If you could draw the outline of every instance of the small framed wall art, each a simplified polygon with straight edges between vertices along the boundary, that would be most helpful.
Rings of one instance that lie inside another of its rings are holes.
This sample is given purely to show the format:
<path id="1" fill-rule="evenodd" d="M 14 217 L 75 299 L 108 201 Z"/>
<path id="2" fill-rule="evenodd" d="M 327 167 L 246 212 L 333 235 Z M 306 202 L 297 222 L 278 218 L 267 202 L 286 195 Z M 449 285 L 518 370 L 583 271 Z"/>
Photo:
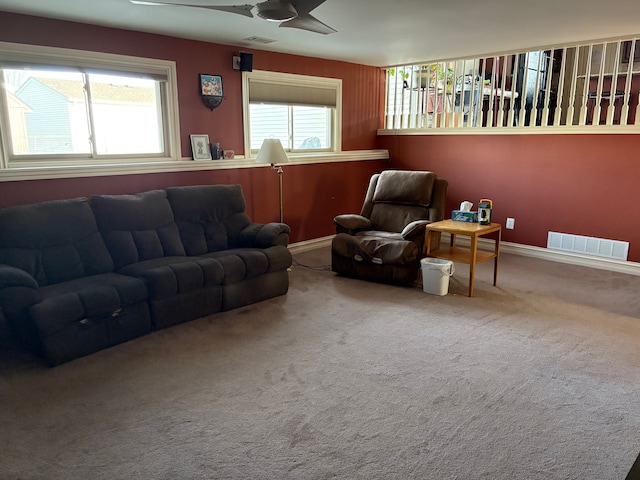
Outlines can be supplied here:
<path id="1" fill-rule="evenodd" d="M 193 160 L 211 160 L 212 158 L 211 151 L 209 143 L 209 138 L 207 134 L 194 134 L 190 135 L 192 155 Z"/>

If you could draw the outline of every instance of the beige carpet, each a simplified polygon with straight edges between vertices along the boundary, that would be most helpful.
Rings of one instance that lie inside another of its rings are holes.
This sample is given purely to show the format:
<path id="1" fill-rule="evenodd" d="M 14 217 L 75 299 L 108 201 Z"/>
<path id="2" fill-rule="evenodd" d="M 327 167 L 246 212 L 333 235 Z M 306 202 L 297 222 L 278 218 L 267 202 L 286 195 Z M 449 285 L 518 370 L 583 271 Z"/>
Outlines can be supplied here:
<path id="1" fill-rule="evenodd" d="M 338 277 L 328 271 L 294 266 L 289 295 L 178 326 L 49 370 L 2 339 L 0 361 L 0 479 L 491 479 L 624 479 L 640 449 L 640 278 L 503 254 L 498 287 L 491 287 L 491 264 L 478 266 L 474 298 L 465 297 L 467 268 L 459 264 L 446 298 L 424 294 L 420 288 L 399 288 Z M 309 265 L 329 264 L 328 250 L 295 255 L 298 262 Z"/>

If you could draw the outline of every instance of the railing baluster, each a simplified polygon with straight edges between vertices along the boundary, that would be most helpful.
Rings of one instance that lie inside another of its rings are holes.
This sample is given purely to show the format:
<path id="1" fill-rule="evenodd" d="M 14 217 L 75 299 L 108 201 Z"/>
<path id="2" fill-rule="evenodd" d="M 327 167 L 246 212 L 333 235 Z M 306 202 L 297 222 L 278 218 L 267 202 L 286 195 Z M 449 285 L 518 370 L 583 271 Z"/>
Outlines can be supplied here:
<path id="1" fill-rule="evenodd" d="M 491 74 L 491 87 L 489 97 L 487 117 L 487 126 L 491 128 L 495 126 L 495 119 L 494 106 L 496 87 L 497 89 L 496 80 L 497 82 L 498 57 L 493 57 L 492 69 Z"/>
<path id="2" fill-rule="evenodd" d="M 568 111 L 567 112 L 567 125 L 574 125 L 575 108 L 575 104 L 577 89 L 578 72 L 579 64 L 580 49 L 577 45 L 574 49 L 574 62 L 572 75 L 571 80 L 570 94 Z"/>
<path id="3" fill-rule="evenodd" d="M 519 126 L 524 128 L 526 121 L 526 102 L 527 98 L 528 76 L 529 52 L 527 52 L 523 54 L 524 56 L 524 63 L 522 83 L 522 89 L 520 102 L 519 119 Z"/>
<path id="4" fill-rule="evenodd" d="M 628 125 L 629 121 L 628 120 L 631 97 L 630 92 L 633 76 L 632 78 L 633 64 L 633 58 L 634 58 L 637 41 L 631 40 L 629 61 L 627 66 L 627 70 L 625 82 L 625 90 L 622 110 L 621 113 L 621 125 L 624 118 L 624 125 Z M 638 124 L 638 116 L 636 111 L 635 124 Z"/>
<path id="5" fill-rule="evenodd" d="M 531 115 L 530 119 L 529 126 L 537 126 L 538 112 L 540 89 L 540 71 L 542 63 L 543 51 L 539 51 L 537 56 L 536 75 L 535 73 L 534 91 L 532 101 L 532 106 Z"/>
<path id="6" fill-rule="evenodd" d="M 586 125 L 587 105 L 588 99 L 588 95 L 591 72 L 591 64 L 593 49 L 593 44 L 588 45 L 588 52 L 586 64 L 586 71 L 584 81 L 583 90 L 583 94 L 579 118 L 579 125 Z"/>
<path id="7" fill-rule="evenodd" d="M 550 105 L 549 104 L 551 96 L 550 96 L 552 85 L 552 76 L 554 67 L 555 57 L 555 49 L 550 51 L 549 59 L 546 66 L 544 81 L 545 82 L 544 89 L 543 109 L 542 110 L 541 126 L 548 126 L 549 122 Z"/>
<path id="8" fill-rule="evenodd" d="M 561 124 L 562 108 L 563 97 L 564 91 L 565 75 L 567 59 L 567 49 L 565 46 L 562 51 L 562 57 L 559 76 L 558 79 L 558 92 L 556 98 L 556 106 L 554 114 L 554 126 L 558 126 Z"/>
<path id="9" fill-rule="evenodd" d="M 505 97 L 504 93 L 506 88 L 506 84 L 507 70 L 506 71 L 507 63 L 507 57 L 505 54 L 501 59 L 501 66 L 502 64 L 501 73 L 501 94 L 500 94 L 497 102 L 499 106 L 498 117 L 498 127 L 504 127 L 504 101 Z"/>
<path id="10" fill-rule="evenodd" d="M 486 66 L 487 58 L 485 57 L 482 61 L 481 79 L 481 83 L 479 92 L 478 105 L 478 110 L 477 125 L 480 129 L 483 125 L 484 119 L 484 93 L 485 89 L 484 85 L 484 81 L 486 77 Z"/>
<path id="11" fill-rule="evenodd" d="M 601 58 L 598 76 L 596 90 L 596 99 L 593 111 L 592 125 L 600 125 L 600 118 L 602 109 L 601 105 L 602 101 L 603 84 L 605 63 L 606 55 L 606 43 L 602 43 Z M 589 84 L 591 83 L 591 79 L 589 76 Z M 591 97 L 591 93 L 589 90 L 589 94 Z M 590 85 L 589 88 L 590 91 Z"/>
<path id="12" fill-rule="evenodd" d="M 615 46 L 613 70 L 612 75 L 609 96 L 609 104 L 607 109 L 606 120 L 606 125 L 614 125 L 615 111 L 616 107 L 615 106 L 618 88 L 617 86 L 618 82 L 618 77 L 620 58 L 620 51 L 621 43 L 619 40 L 614 44 L 609 44 Z"/>
<path id="13" fill-rule="evenodd" d="M 513 60 L 512 63 L 512 75 L 510 84 L 509 89 L 510 92 L 507 124 L 506 126 L 510 128 L 514 126 L 514 120 L 516 112 L 516 100 L 515 96 L 518 79 L 518 62 L 519 54 L 514 54 L 516 55 L 512 55 Z M 507 93 L 502 92 L 503 97 Z"/>

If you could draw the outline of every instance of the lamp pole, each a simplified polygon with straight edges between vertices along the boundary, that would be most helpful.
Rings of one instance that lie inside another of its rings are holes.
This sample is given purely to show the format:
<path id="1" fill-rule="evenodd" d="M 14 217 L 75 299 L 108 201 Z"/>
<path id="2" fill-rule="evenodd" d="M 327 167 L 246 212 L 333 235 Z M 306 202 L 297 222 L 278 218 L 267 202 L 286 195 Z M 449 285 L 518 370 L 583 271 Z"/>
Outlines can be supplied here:
<path id="1" fill-rule="evenodd" d="M 283 168 L 280 166 L 276 167 L 275 165 L 272 165 L 272 169 L 276 170 L 278 175 L 279 183 L 279 205 L 280 223 L 284 223 L 283 220 Z"/>

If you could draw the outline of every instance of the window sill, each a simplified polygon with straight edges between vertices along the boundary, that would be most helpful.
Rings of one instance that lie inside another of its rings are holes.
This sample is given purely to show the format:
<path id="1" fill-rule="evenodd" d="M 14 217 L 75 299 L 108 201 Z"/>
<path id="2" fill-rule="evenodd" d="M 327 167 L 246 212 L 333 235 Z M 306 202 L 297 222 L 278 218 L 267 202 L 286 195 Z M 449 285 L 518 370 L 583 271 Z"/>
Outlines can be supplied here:
<path id="1" fill-rule="evenodd" d="M 263 167 L 264 165 L 256 164 L 253 158 L 236 157 L 228 160 L 196 160 L 185 159 L 170 161 L 165 161 L 111 164 L 66 166 L 53 167 L 33 166 L 12 167 L 0 170 L 0 182 L 34 180 L 128 175 L 173 172 L 182 172 Z M 290 164 L 296 165 L 356 161 L 385 160 L 389 158 L 388 150 L 358 150 L 336 153 L 309 154 L 303 155 L 289 155 Z"/>

